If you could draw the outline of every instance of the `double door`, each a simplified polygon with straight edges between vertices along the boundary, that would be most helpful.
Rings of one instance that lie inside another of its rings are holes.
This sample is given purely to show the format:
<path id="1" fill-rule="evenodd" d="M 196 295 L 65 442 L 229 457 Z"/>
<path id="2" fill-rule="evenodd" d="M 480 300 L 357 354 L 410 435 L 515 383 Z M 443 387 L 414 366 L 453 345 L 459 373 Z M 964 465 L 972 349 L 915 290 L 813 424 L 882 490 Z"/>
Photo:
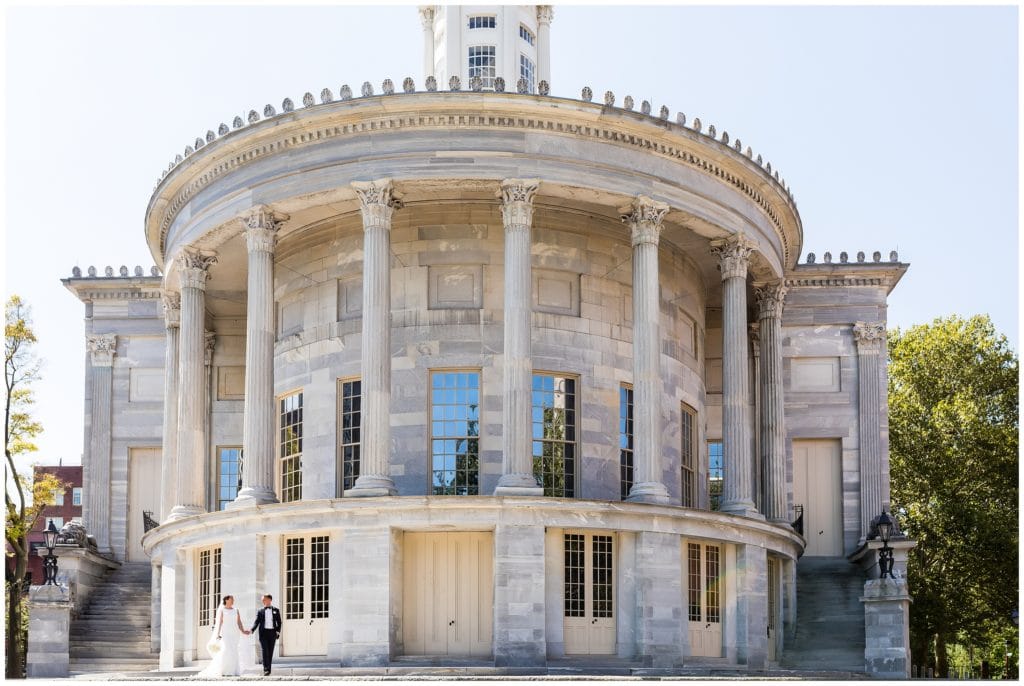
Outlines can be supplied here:
<path id="1" fill-rule="evenodd" d="M 284 600 L 282 610 L 282 632 L 280 648 L 282 655 L 326 655 L 327 627 L 329 615 L 329 535 L 290 537 L 284 539 L 283 554 Z"/>
<path id="2" fill-rule="evenodd" d="M 405 532 L 403 546 L 403 641 L 405 655 L 484 656 L 492 655 L 493 607 L 493 538 L 490 532 L 468 532 L 434 533 Z"/>
<path id="3" fill-rule="evenodd" d="M 141 540 L 145 532 L 144 521 L 144 512 L 157 521 L 160 517 L 161 475 L 161 448 L 131 448 L 129 452 L 128 476 L 129 482 L 129 494 L 127 506 L 127 537 L 126 556 L 128 561 L 148 561 L 149 557 L 143 551 Z"/>
<path id="4" fill-rule="evenodd" d="M 691 656 L 722 657 L 722 549 L 720 545 L 697 542 L 686 542 L 684 550 L 684 568 L 686 572 L 686 604 L 688 616 L 688 628 Z"/>
<path id="5" fill-rule="evenodd" d="M 564 648 L 566 654 L 589 654 L 610 655 L 616 652 L 614 573 L 615 555 L 615 538 L 610 534 L 593 534 L 581 532 L 566 532 L 564 536 L 564 585 L 563 626 Z"/>
<path id="6" fill-rule="evenodd" d="M 840 442 L 833 440 L 793 440 L 793 491 L 794 505 L 803 505 L 803 534 L 807 542 L 804 554 L 808 556 L 842 556 L 842 477 L 840 459 Z"/>

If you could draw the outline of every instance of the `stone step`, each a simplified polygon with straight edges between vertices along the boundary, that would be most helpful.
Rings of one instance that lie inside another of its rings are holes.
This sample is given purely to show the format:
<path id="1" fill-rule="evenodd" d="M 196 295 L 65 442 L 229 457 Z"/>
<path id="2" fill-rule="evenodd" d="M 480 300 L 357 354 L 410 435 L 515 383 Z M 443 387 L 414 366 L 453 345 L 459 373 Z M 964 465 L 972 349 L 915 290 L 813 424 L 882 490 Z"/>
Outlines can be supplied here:
<path id="1" fill-rule="evenodd" d="M 72 645 L 70 649 L 70 660 L 93 658 L 101 653 L 103 657 L 111 658 L 115 657 L 119 658 L 144 659 L 158 659 L 158 655 L 152 654 L 148 644 L 142 648 L 136 647 L 130 647 L 114 644 L 105 644 L 98 648 L 94 647 L 81 647 Z"/>
<path id="2" fill-rule="evenodd" d="M 143 617 L 116 617 L 103 615 L 105 616 L 83 616 L 79 618 L 78 623 L 94 628 L 115 627 L 121 626 L 127 628 L 141 628 L 150 626 L 150 619 L 148 615 Z"/>
<path id="3" fill-rule="evenodd" d="M 150 653 L 151 641 L 147 638 L 138 638 L 138 640 L 129 640 L 127 636 L 125 640 L 119 641 L 114 644 L 108 641 L 85 638 L 73 638 L 68 642 L 72 650 L 77 649 L 105 650 L 113 645 L 117 647 L 134 650 L 138 652 L 146 653 Z"/>

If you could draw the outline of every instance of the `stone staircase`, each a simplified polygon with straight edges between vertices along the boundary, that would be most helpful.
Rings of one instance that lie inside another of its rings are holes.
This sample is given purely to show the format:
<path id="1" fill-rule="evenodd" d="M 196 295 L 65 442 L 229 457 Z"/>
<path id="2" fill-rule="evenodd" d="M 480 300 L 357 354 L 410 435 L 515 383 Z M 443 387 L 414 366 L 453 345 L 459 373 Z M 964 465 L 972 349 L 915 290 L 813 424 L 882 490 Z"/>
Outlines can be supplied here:
<path id="1" fill-rule="evenodd" d="M 88 604 L 70 624 L 70 676 L 108 672 L 143 672 L 155 669 L 159 666 L 159 655 L 151 652 L 150 631 L 151 567 L 149 563 L 126 563 L 106 576 L 102 584 L 92 592 Z"/>
<path id="2" fill-rule="evenodd" d="M 797 632 L 794 640 L 786 642 L 780 666 L 784 670 L 860 673 L 864 672 L 865 626 L 863 605 L 860 601 L 866 579 L 862 571 L 844 558 L 804 557 L 797 562 Z"/>

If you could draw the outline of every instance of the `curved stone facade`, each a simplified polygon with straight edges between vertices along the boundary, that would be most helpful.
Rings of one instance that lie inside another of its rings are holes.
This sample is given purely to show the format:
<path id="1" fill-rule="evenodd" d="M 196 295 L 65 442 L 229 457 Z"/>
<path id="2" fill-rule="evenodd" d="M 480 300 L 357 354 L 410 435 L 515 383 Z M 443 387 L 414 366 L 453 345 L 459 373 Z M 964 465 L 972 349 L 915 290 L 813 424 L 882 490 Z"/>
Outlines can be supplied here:
<path id="1" fill-rule="evenodd" d="M 870 519 L 889 502 L 884 365 L 862 332 L 884 336 L 886 298 L 907 267 L 897 261 L 798 263 L 804 231 L 792 195 L 777 171 L 727 133 L 628 102 L 577 100 L 527 92 L 417 88 L 407 79 L 400 93 L 347 88 L 264 109 L 195 141 L 161 178 L 146 211 L 145 236 L 158 267 L 152 277 L 74 276 L 64 283 L 87 304 L 87 333 L 117 341 L 87 373 L 87 471 L 110 483 L 86 485 L 86 518 L 105 554 L 153 563 L 161 665 L 167 668 L 205 659 L 205 634 L 220 593 L 233 593 L 243 614 L 252 614 L 263 592 L 273 593 L 285 617 L 281 655 L 315 656 L 346 666 L 381 666 L 401 656 L 445 656 L 530 668 L 581 654 L 616 656 L 644 666 L 730 665 L 756 671 L 779 664 L 794 627 L 797 559 L 802 555 L 840 558 L 864 550 Z M 162 502 L 143 502 L 136 451 L 162 447 Z M 161 512 L 161 525 L 134 542 L 127 522 L 141 510 Z"/>

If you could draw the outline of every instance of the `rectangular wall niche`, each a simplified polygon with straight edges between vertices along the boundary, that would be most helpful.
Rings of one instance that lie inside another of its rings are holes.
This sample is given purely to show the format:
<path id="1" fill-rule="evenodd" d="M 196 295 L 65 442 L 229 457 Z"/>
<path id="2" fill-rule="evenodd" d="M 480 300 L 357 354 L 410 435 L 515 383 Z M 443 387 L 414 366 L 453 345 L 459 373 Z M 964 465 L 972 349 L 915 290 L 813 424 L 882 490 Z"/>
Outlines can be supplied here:
<path id="1" fill-rule="evenodd" d="M 362 275 L 337 280 L 337 321 L 344 321 L 361 317 L 362 311 Z"/>
<path id="2" fill-rule="evenodd" d="M 129 372 L 129 402 L 163 401 L 164 374 L 162 369 L 154 368 L 132 368 Z"/>
<path id="3" fill-rule="evenodd" d="M 302 330 L 302 301 L 294 300 L 291 302 L 278 303 L 278 314 L 277 318 L 278 328 L 278 337 L 284 337 Z"/>
<path id="4" fill-rule="evenodd" d="M 428 309 L 480 309 L 482 305 L 482 265 L 430 265 L 428 269 Z"/>
<path id="5" fill-rule="evenodd" d="M 221 366 L 217 368 L 217 400 L 244 400 L 244 390 L 245 366 Z"/>
<path id="6" fill-rule="evenodd" d="M 809 392 L 840 392 L 840 357 L 811 357 L 807 358 L 792 358 L 791 363 L 791 390 Z"/>
<path id="7" fill-rule="evenodd" d="M 533 269 L 533 307 L 535 311 L 572 316 L 580 316 L 580 274 L 551 270 Z"/>

